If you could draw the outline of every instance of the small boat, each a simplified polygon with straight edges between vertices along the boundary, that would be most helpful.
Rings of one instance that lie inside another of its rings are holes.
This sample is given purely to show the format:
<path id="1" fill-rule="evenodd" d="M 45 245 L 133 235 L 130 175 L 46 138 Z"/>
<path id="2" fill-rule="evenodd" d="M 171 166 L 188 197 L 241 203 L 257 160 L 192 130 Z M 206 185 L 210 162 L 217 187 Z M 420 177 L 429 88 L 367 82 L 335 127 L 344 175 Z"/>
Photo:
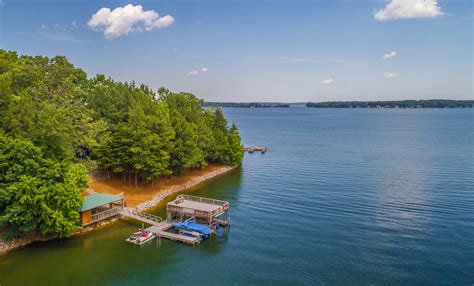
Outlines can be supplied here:
<path id="1" fill-rule="evenodd" d="M 197 237 L 204 239 L 208 237 L 212 232 L 212 229 L 207 226 L 199 224 L 195 222 L 191 221 L 184 221 L 186 222 L 181 222 L 173 223 L 172 226 L 179 230 L 179 232 L 183 234 L 187 233 L 188 236 L 192 236 Z"/>
<path id="2" fill-rule="evenodd" d="M 155 238 L 154 234 L 148 231 L 141 233 L 140 236 L 136 239 L 136 243 L 140 245 L 152 240 L 153 239 Z"/>
<path id="3" fill-rule="evenodd" d="M 129 236 L 126 240 L 128 242 L 138 245 L 142 245 L 150 241 L 155 238 L 155 235 L 149 231 L 144 230 L 140 230 L 140 231 L 134 233 Z"/>
<path id="4" fill-rule="evenodd" d="M 143 232 L 141 231 L 137 231 L 139 232 L 132 233 L 127 240 L 129 242 L 136 241 L 136 239 L 138 239 Z"/>

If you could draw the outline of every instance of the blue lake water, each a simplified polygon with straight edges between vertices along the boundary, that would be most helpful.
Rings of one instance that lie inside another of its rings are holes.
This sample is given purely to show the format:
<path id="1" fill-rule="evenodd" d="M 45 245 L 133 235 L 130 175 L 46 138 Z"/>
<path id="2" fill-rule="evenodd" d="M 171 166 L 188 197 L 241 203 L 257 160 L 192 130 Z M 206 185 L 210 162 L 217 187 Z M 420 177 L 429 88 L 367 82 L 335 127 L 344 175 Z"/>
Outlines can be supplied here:
<path id="1" fill-rule="evenodd" d="M 244 144 L 268 146 L 267 154 L 247 154 L 241 168 L 195 188 L 189 193 L 230 201 L 232 225 L 227 233 L 211 239 L 194 248 L 166 240 L 156 241 L 142 248 L 132 246 L 122 241 L 139 225 L 132 222 L 119 222 L 112 227 L 70 239 L 37 243 L 0 257 L 0 285 L 55 285 L 59 284 L 114 285 L 168 285 L 177 284 L 222 285 L 242 284 L 295 285 L 473 285 L 474 279 L 474 110 L 307 109 L 297 107 L 276 109 L 224 109 L 227 118 L 238 125 Z M 154 212 L 164 215 L 162 206 Z"/>

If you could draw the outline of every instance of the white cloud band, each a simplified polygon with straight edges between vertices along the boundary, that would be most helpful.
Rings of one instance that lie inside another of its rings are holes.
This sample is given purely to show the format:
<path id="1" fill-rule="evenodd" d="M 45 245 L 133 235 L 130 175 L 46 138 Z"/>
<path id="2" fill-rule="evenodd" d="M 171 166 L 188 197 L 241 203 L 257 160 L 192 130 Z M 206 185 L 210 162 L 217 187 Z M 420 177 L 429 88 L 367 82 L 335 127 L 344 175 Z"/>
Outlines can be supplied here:
<path id="1" fill-rule="evenodd" d="M 141 5 L 136 6 L 129 4 L 123 7 L 118 7 L 112 10 L 109 8 L 101 8 L 94 14 L 92 16 L 88 23 L 88 26 L 96 30 L 103 31 L 105 37 L 109 39 L 127 35 L 131 32 L 138 31 L 150 31 L 156 28 L 161 28 L 169 26 L 174 22 L 174 18 L 172 16 L 168 15 L 160 17 L 158 13 L 153 10 L 144 11 Z"/>
<path id="2" fill-rule="evenodd" d="M 398 54 L 394 51 L 391 52 L 383 55 L 383 59 L 389 59 L 394 57 Z"/>
<path id="3" fill-rule="evenodd" d="M 382 21 L 397 19 L 429 18 L 436 17 L 445 14 L 441 11 L 441 7 L 438 6 L 437 0 L 392 0 L 381 10 L 377 11 L 374 15 L 375 20 Z"/>
<path id="4" fill-rule="evenodd" d="M 321 83 L 325 85 L 330 85 L 334 83 L 335 81 L 335 80 L 331 78 L 329 79 L 323 80 Z"/>
<path id="5" fill-rule="evenodd" d="M 398 77 L 398 74 L 397 73 L 389 72 L 384 72 L 384 77 L 387 78 L 393 78 Z"/>

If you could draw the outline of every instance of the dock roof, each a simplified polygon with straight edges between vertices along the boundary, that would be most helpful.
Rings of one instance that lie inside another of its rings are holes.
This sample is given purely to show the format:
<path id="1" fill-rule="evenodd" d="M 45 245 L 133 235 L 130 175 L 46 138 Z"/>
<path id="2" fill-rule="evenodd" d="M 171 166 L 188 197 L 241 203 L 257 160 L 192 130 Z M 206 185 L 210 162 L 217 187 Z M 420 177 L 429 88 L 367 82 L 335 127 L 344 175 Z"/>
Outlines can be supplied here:
<path id="1" fill-rule="evenodd" d="M 187 195 L 179 195 L 175 200 L 168 203 L 168 207 L 175 207 L 179 208 L 183 210 L 194 210 L 211 213 L 214 213 L 218 211 L 223 211 L 228 209 L 229 203 L 225 201 L 218 200 L 199 197 Z"/>
<path id="2" fill-rule="evenodd" d="M 183 201 L 177 203 L 174 201 L 168 204 L 173 205 L 185 208 L 190 209 L 208 212 L 212 212 L 213 211 L 221 208 L 221 206 L 219 205 L 212 204 L 199 202 L 187 200 L 183 200 Z"/>
<path id="3" fill-rule="evenodd" d="M 118 201 L 123 200 L 124 198 L 120 196 L 102 193 L 95 193 L 88 196 L 84 197 L 84 201 L 79 211 L 81 212 L 99 207 L 100 206 Z"/>

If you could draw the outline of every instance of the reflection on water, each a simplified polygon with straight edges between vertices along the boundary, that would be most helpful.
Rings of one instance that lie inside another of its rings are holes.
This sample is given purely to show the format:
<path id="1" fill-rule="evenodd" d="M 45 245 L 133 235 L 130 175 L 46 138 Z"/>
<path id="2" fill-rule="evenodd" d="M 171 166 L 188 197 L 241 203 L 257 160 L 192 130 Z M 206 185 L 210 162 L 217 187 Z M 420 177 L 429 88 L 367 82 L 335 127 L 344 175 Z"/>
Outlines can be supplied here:
<path id="1" fill-rule="evenodd" d="M 193 283 L 199 285 L 246 284 L 311 285 L 315 284 L 436 285 L 442 284 L 469 285 L 473 283 L 474 263 L 474 153 L 473 110 L 347 110 L 291 108 L 286 109 L 225 109 L 226 116 L 238 125 L 245 144 L 268 146 L 267 154 L 247 154 L 242 167 L 228 174 L 205 183 L 190 191 L 192 194 L 229 201 L 232 225 L 227 234 L 215 237 L 194 248 L 166 240 L 156 240 L 144 247 L 138 247 L 125 243 L 124 239 L 141 225 L 137 222 L 121 221 L 112 227 L 70 239 L 37 243 L 0 258 L 0 285 L 35 285 L 39 281 L 47 285 L 83 284 L 88 285 L 169 285 Z M 174 195 L 151 212 L 165 217 L 164 206 Z"/>

